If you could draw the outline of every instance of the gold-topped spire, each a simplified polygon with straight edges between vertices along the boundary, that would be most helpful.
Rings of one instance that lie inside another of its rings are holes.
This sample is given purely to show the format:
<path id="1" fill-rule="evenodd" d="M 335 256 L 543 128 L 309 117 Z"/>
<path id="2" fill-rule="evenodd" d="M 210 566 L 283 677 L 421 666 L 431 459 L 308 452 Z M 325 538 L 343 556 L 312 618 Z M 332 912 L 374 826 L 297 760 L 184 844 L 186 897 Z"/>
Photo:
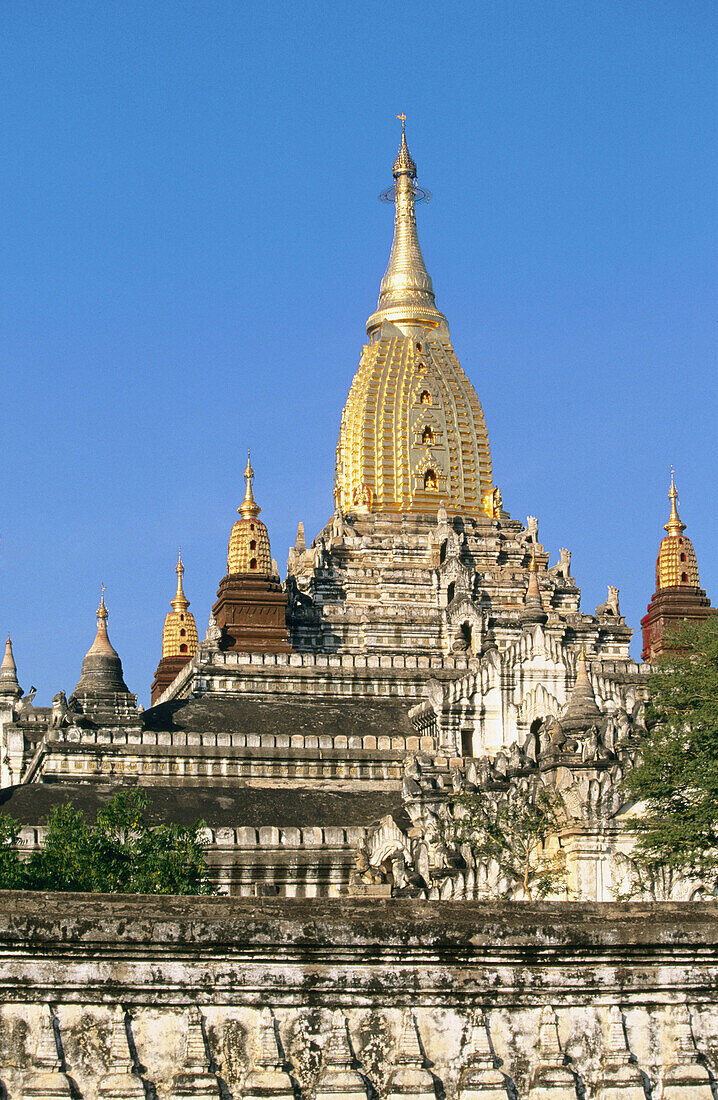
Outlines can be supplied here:
<path id="1" fill-rule="evenodd" d="M 409 151 L 406 140 L 405 125 L 407 116 L 403 113 L 396 116 L 402 122 L 402 136 L 399 150 L 393 166 L 393 173 L 395 180 L 400 173 L 408 173 L 413 180 L 416 176 L 416 165 Z"/>
<path id="2" fill-rule="evenodd" d="M 674 480 L 674 469 L 671 465 L 671 480 L 669 492 L 669 497 L 671 504 L 671 509 L 668 523 L 663 528 L 668 532 L 669 536 L 674 536 L 681 535 L 685 529 L 686 525 L 681 522 L 677 510 L 678 496 Z"/>
<path id="3" fill-rule="evenodd" d="M 190 601 L 186 597 L 183 590 L 183 580 L 184 568 L 181 557 L 181 548 L 178 549 L 178 562 L 175 569 L 177 576 L 177 589 L 176 594 L 171 604 L 175 612 L 186 611 L 190 605 Z"/>
<path id="4" fill-rule="evenodd" d="M 124 682 L 120 658 L 109 640 L 107 627 L 108 611 L 104 601 L 105 586 L 101 584 L 101 601 L 96 613 L 97 621 L 97 631 L 94 641 L 83 659 L 80 679 L 74 690 L 75 694 L 88 693 L 127 693 L 128 689 Z"/>
<path id="5" fill-rule="evenodd" d="M 386 320 L 399 324 L 432 328 L 446 322 L 446 318 L 436 307 L 432 281 L 427 271 L 419 243 L 416 225 L 415 206 L 417 190 L 414 184 L 418 170 L 407 145 L 405 127 L 406 117 L 403 113 L 396 116 L 402 123 L 402 136 L 398 153 L 393 166 L 395 214 L 394 237 L 388 267 L 382 280 L 377 310 L 367 321 L 367 331 L 370 335 Z"/>
<path id="6" fill-rule="evenodd" d="M 252 482 L 254 477 L 254 472 L 251 466 L 250 455 L 250 451 L 248 448 L 248 456 L 247 465 L 244 472 L 244 476 L 246 481 L 246 487 L 244 499 L 238 510 L 243 519 L 255 519 L 259 516 L 261 509 L 256 503 L 253 494 Z"/>
<path id="7" fill-rule="evenodd" d="M 677 508 L 678 496 L 675 484 L 673 467 L 671 467 L 671 477 L 669 495 L 671 508 L 668 523 L 663 526 L 667 533 L 661 541 L 656 566 L 656 591 L 681 586 L 700 588 L 699 575 L 695 551 L 691 541 L 684 533 L 686 526 L 680 519 Z"/>
<path id="8" fill-rule="evenodd" d="M 104 601 L 105 586 L 101 583 L 101 597 L 100 604 L 96 612 L 97 624 L 97 631 L 95 639 L 87 654 L 106 654 L 114 657 L 118 656 L 111 644 L 109 640 L 107 624 L 108 618 L 108 611 Z"/>
<path id="9" fill-rule="evenodd" d="M 184 565 L 182 561 L 180 548 L 175 569 L 177 576 L 177 588 L 175 596 L 171 602 L 172 611 L 166 615 L 163 631 L 162 658 L 183 658 L 188 661 L 197 651 L 198 639 L 196 623 L 193 615 L 189 611 L 190 603 L 183 590 Z"/>

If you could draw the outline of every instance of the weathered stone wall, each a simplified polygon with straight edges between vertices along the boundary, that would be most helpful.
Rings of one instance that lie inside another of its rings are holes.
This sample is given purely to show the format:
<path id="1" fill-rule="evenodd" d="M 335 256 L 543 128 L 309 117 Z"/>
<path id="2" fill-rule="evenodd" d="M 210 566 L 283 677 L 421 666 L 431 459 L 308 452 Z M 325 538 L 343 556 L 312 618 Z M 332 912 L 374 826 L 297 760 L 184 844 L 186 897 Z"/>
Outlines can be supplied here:
<path id="1" fill-rule="evenodd" d="M 431 903 L 374 898 L 335 900 L 144 898 L 6 893 L 0 895 L 0 1073 L 8 1097 L 225 1097 L 345 1097 L 483 1100 L 500 1097 L 563 1098 L 604 1097 L 710 1100 L 718 1067 L 718 904 Z"/>

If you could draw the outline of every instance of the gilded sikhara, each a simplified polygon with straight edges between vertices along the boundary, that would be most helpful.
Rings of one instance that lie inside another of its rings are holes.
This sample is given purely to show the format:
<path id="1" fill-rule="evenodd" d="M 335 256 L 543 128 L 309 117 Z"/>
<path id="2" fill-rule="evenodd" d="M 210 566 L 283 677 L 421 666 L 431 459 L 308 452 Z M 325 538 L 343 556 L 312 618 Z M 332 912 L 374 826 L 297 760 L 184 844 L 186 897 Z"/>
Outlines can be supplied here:
<path id="1" fill-rule="evenodd" d="M 416 201 L 425 194 L 416 185 L 417 168 L 408 148 L 403 118 L 401 144 L 393 167 L 394 185 L 389 193 L 396 206 L 394 237 L 387 270 L 382 280 L 377 309 L 367 320 L 368 343 L 365 347 L 342 416 L 336 459 L 335 501 L 342 513 L 391 512 L 433 514 L 441 500 L 449 513 L 493 516 L 500 508 L 500 499 L 494 492 L 488 436 L 479 399 L 453 351 L 446 318 L 436 307 L 433 287 L 419 244 L 416 222 Z"/>

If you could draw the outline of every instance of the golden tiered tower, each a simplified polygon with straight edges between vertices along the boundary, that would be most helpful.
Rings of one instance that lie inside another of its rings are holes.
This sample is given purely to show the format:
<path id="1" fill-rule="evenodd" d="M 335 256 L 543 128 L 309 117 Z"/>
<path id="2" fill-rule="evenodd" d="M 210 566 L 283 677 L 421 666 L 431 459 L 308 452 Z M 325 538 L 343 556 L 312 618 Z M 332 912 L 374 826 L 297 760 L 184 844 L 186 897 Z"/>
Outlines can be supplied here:
<path id="1" fill-rule="evenodd" d="M 691 540 L 684 535 L 686 525 L 680 521 L 677 509 L 678 496 L 674 481 L 673 469 L 671 469 L 671 482 L 669 492 L 671 508 L 668 523 L 664 525 L 667 535 L 662 539 L 656 564 L 656 591 L 671 587 L 684 586 L 700 588 L 699 573 L 695 551 Z"/>
<path id="2" fill-rule="evenodd" d="M 193 614 L 189 610 L 190 602 L 186 597 L 183 590 L 183 580 L 184 568 L 180 551 L 176 568 L 177 580 L 177 588 L 175 596 L 171 602 L 172 611 L 166 615 L 163 631 L 162 657 L 157 668 L 151 690 L 152 704 L 173 681 L 179 672 L 196 653 L 198 644 L 198 636 L 196 624 Z"/>
<path id="3" fill-rule="evenodd" d="M 641 623 L 643 638 L 643 659 L 652 662 L 672 651 L 670 634 L 687 622 L 700 622 L 716 612 L 705 592 L 701 589 L 696 555 L 692 542 L 685 534 L 686 525 L 681 521 L 677 511 L 678 497 L 672 468 L 669 493 L 670 517 L 664 528 L 667 533 L 661 542 L 656 563 L 656 590 Z"/>
<path id="4" fill-rule="evenodd" d="M 440 500 L 450 513 L 496 515 L 502 506 L 493 486 L 488 436 L 480 403 L 453 350 L 446 319 L 436 307 L 432 282 L 424 262 L 417 236 L 415 206 L 424 193 L 416 186 L 416 166 L 406 143 L 405 121 L 402 117 L 402 141 L 393 167 L 395 214 L 394 240 L 387 269 L 382 281 L 377 310 L 366 323 L 369 336 L 343 412 L 336 456 L 335 499 L 342 513 L 394 512 L 435 513 Z"/>

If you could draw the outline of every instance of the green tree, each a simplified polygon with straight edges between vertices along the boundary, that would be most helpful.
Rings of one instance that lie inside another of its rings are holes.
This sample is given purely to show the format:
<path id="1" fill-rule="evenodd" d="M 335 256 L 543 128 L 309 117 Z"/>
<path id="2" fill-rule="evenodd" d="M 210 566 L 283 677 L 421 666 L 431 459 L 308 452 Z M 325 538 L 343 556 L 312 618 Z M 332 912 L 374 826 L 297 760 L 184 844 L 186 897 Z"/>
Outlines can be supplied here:
<path id="1" fill-rule="evenodd" d="M 22 862 L 18 854 L 19 828 L 9 817 L 0 816 L 0 883 L 3 888 L 114 893 L 209 894 L 214 892 L 208 877 L 201 821 L 191 826 L 149 824 L 146 818 L 147 794 L 138 787 L 117 793 L 98 813 L 95 824 L 88 824 L 82 812 L 69 803 L 58 806 L 49 815 L 43 846 Z"/>
<path id="2" fill-rule="evenodd" d="M 505 792 L 478 792 L 459 795 L 454 801 L 454 815 L 451 829 L 454 842 L 468 845 L 477 861 L 495 865 L 499 874 L 498 887 L 508 880 L 510 895 L 528 899 L 543 898 L 566 890 L 567 873 L 564 853 L 561 849 L 550 851 L 548 841 L 557 835 L 565 820 L 563 803 L 559 794 L 542 783 L 538 775 L 512 784 Z"/>
<path id="3" fill-rule="evenodd" d="M 635 769 L 627 775 L 624 786 L 631 795 L 645 804 L 645 815 L 633 822 L 641 834 L 631 857 L 646 872 L 658 872 L 661 868 L 699 875 L 718 866 L 718 616 L 711 616 L 700 624 L 688 624 L 672 636 L 675 652 L 662 658 L 649 678 L 648 734 L 641 748 L 641 757 Z"/>
<path id="4" fill-rule="evenodd" d="M 21 826 L 7 815 L 0 815 L 0 889 L 18 889 L 23 888 L 23 867 L 19 855 Z"/>

